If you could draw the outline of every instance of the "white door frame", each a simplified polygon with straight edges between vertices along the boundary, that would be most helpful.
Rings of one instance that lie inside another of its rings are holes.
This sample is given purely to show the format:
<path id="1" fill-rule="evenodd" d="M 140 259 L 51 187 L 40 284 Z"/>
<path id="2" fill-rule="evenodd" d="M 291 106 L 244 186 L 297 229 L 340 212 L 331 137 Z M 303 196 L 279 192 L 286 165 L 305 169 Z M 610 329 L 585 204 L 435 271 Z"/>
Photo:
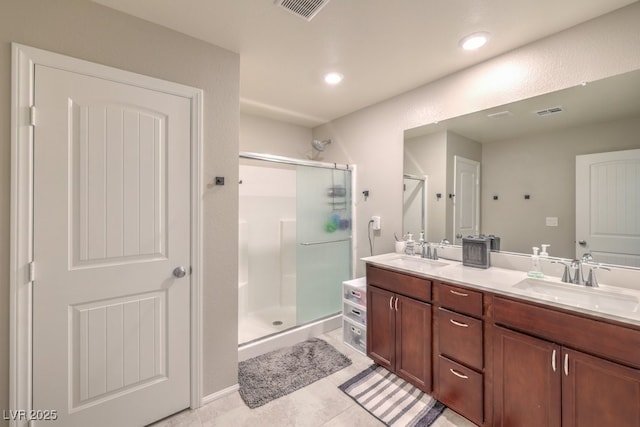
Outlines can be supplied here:
<path id="1" fill-rule="evenodd" d="M 190 403 L 192 409 L 201 406 L 202 396 L 202 311 L 201 307 L 202 281 L 201 271 L 202 247 L 201 164 L 203 145 L 202 118 L 203 114 L 203 90 L 101 65 L 27 46 L 12 43 L 11 159 L 10 286 L 10 350 L 9 409 L 13 411 L 24 410 L 28 414 L 32 407 L 32 288 L 34 279 L 31 264 L 33 257 L 33 125 L 34 68 L 36 64 L 47 66 L 162 92 L 191 99 L 191 249 L 192 271 L 191 275 L 190 368 Z M 10 420 L 11 426 L 26 426 L 28 420 Z"/>

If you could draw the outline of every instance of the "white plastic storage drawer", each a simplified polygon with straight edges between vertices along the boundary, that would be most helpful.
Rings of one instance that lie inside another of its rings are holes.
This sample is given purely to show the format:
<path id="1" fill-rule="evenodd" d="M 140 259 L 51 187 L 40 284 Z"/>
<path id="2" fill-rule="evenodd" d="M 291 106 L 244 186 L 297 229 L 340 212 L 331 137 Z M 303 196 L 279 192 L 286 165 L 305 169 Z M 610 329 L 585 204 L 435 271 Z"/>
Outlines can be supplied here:
<path id="1" fill-rule="evenodd" d="M 348 301 L 344 301 L 343 306 L 343 316 L 363 326 L 367 325 L 366 324 L 366 309 L 362 306 Z"/>
<path id="2" fill-rule="evenodd" d="M 355 279 L 343 282 L 344 299 L 364 307 L 366 307 L 366 280 L 363 276 L 362 278 Z"/>
<path id="3" fill-rule="evenodd" d="M 357 351 L 363 354 L 366 354 L 366 328 L 362 326 L 350 321 L 343 317 L 343 339 L 344 343 L 355 349 Z"/>

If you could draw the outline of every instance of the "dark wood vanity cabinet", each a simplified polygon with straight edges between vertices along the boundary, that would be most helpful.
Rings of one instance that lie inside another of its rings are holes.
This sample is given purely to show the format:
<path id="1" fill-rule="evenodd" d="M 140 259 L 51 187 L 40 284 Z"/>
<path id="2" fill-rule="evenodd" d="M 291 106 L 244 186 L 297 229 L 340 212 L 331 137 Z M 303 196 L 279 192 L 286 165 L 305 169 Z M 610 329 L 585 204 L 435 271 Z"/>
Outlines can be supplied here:
<path id="1" fill-rule="evenodd" d="M 433 326 L 434 348 L 434 396 L 446 405 L 475 423 L 483 426 L 485 420 L 484 413 L 485 396 L 484 385 L 484 348 L 483 293 L 466 288 L 436 281 L 433 288 L 434 300 L 434 319 Z"/>
<path id="2" fill-rule="evenodd" d="M 425 279 L 368 266 L 367 275 L 367 354 L 375 362 L 400 376 L 425 392 L 430 393 L 432 385 L 431 376 L 431 331 L 432 327 L 431 292 L 431 281 Z"/>
<path id="3" fill-rule="evenodd" d="M 494 313 L 496 325 L 493 332 L 493 399 L 494 405 L 493 426 L 573 426 L 577 427 L 616 426 L 640 427 L 640 354 L 630 344 L 639 343 L 640 331 L 517 301 L 496 297 L 494 301 Z M 625 365 L 592 354 L 598 354 L 618 360 L 623 359 Z M 598 335 L 605 330 L 608 336 Z"/>
<path id="4" fill-rule="evenodd" d="M 367 265 L 367 354 L 376 362 L 430 394 L 458 413 L 480 426 L 523 427 L 531 426 L 568 427 L 640 427 L 640 327 L 476 289 Z"/>

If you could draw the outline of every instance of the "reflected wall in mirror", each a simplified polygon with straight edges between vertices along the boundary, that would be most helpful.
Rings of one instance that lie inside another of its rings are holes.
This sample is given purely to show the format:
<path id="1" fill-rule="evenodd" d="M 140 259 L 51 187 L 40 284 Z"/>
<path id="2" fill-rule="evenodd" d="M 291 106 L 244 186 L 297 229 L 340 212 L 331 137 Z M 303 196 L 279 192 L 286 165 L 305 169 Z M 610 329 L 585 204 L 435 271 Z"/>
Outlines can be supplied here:
<path id="1" fill-rule="evenodd" d="M 501 238 L 501 251 L 530 254 L 533 246 L 550 243 L 549 255 L 573 259 L 591 250 L 588 240 L 583 246 L 578 243 L 583 238 L 576 238 L 576 184 L 576 157 L 588 154 L 640 149 L 640 70 L 601 80 L 405 131 L 404 140 L 404 174 L 428 176 L 429 187 L 426 197 L 426 234 L 429 241 L 439 241 L 444 238 L 458 244 L 453 227 L 454 203 L 461 203 L 455 196 L 453 161 L 455 155 L 480 162 L 480 233 L 497 235 Z M 595 201 L 614 223 L 607 232 L 623 229 L 632 239 L 640 239 L 640 160 L 627 159 L 624 168 L 629 179 L 615 181 L 602 194 L 612 195 L 606 200 Z M 599 262 L 640 267 L 640 253 L 614 259 L 600 257 L 594 249 L 594 259 Z"/>

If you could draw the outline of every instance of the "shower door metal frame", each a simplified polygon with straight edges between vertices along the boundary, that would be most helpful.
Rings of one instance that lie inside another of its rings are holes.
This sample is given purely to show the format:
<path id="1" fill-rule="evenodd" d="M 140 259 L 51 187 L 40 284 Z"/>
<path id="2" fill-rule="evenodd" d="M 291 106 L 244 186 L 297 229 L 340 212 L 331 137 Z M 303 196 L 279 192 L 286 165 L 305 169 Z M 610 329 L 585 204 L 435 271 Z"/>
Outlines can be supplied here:
<path id="1" fill-rule="evenodd" d="M 355 278 L 356 266 L 356 246 L 355 244 L 357 236 L 357 224 L 355 212 L 355 199 L 353 196 L 356 186 L 356 165 L 352 164 L 346 164 L 322 162 L 310 160 L 299 159 L 282 156 L 251 152 L 239 152 L 239 158 L 256 160 L 300 166 L 306 166 L 320 168 L 341 170 L 350 171 L 352 196 L 351 194 L 351 233 L 350 237 L 351 241 L 351 278 Z"/>

